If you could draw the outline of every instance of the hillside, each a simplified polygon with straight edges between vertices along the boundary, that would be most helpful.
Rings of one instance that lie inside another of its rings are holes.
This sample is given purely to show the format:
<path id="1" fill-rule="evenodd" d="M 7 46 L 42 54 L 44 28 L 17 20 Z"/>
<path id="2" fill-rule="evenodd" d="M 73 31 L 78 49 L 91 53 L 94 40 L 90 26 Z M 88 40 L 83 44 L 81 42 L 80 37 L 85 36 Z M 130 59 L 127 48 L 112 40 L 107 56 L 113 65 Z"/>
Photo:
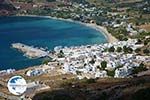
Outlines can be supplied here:
<path id="1" fill-rule="evenodd" d="M 15 13 L 13 12 L 17 9 L 12 5 L 11 1 L 7 0 L 0 0 L 0 14 L 1 16 L 6 15 L 10 15 Z"/>
<path id="2" fill-rule="evenodd" d="M 145 76 L 141 77 L 132 79 L 103 79 L 95 80 L 91 79 L 89 80 L 85 80 L 81 82 L 73 83 L 68 83 L 59 89 L 52 91 L 40 93 L 36 95 L 33 99 L 34 100 L 149 100 L 150 90 L 150 76 Z"/>

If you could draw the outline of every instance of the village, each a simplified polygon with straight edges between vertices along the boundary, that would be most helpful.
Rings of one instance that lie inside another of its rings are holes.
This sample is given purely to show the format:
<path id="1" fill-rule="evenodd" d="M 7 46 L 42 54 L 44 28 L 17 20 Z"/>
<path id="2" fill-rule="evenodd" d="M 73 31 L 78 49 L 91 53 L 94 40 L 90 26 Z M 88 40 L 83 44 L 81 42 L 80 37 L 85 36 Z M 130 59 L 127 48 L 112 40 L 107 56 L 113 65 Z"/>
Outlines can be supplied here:
<path id="1" fill-rule="evenodd" d="M 129 47 L 130 47 L 134 50 L 143 46 L 141 43 L 140 45 L 138 44 L 136 45 L 137 40 L 130 40 L 126 41 L 121 41 L 113 44 L 109 43 L 98 45 L 90 46 L 85 46 L 66 48 L 59 49 L 55 48 L 54 50 L 55 50 L 57 56 L 53 59 L 59 62 L 59 65 L 60 63 L 62 67 L 62 71 L 68 73 L 76 74 L 79 79 L 83 79 L 85 77 L 89 79 L 90 78 L 107 77 L 112 76 L 110 77 L 122 78 L 126 77 L 132 74 L 132 70 L 137 67 L 142 63 L 148 63 L 150 59 L 149 56 L 137 56 L 136 53 L 126 54 L 123 53 L 123 51 L 117 52 L 105 52 L 105 49 L 108 48 L 114 47 L 116 49 L 119 47 L 123 48 L 124 46 Z M 111 74 L 109 76 L 109 73 L 113 73 Z M 114 70 L 114 74 L 113 72 Z"/>
<path id="2" fill-rule="evenodd" d="M 21 98 L 31 98 L 38 92 L 51 89 L 53 87 L 54 83 L 60 82 L 59 84 L 64 81 L 62 80 L 76 79 L 80 80 L 87 79 L 92 79 L 117 78 L 115 79 L 124 78 L 133 78 L 136 76 L 141 75 L 143 76 L 147 74 L 147 72 L 149 73 L 150 58 L 149 56 L 145 56 L 139 55 L 135 52 L 138 48 L 140 48 L 144 46 L 144 44 L 137 44 L 137 39 L 130 39 L 130 40 L 111 43 L 98 44 L 92 45 L 83 45 L 79 46 L 63 47 L 59 46 L 55 47 L 53 51 L 49 52 L 50 53 L 46 56 L 51 56 L 53 60 L 47 61 L 46 61 L 42 64 L 38 66 L 33 67 L 29 67 L 29 68 L 17 71 L 14 70 L 16 69 L 9 69 L 0 71 L 0 76 L 4 78 L 0 78 L 1 85 L 5 81 L 7 81 L 8 76 L 16 74 L 16 73 L 23 76 L 27 79 L 28 84 L 28 88 L 24 95 L 21 96 Z M 20 99 L 16 96 L 11 96 L 1 93 L 0 94 L 4 97 L 8 97 L 18 99 Z M 37 51 L 40 49 L 35 49 L 32 47 L 33 50 Z M 25 47 L 29 48 L 31 47 L 26 45 Z M 55 75 L 56 76 L 58 77 L 54 79 Z M 32 92 L 34 94 L 29 94 Z M 41 57 L 40 54 L 39 57 Z"/>
<path id="3" fill-rule="evenodd" d="M 7 98 L 14 98 L 14 100 L 21 99 L 16 96 L 12 96 L 6 89 L 6 84 L 11 75 L 22 75 L 27 80 L 28 84 L 28 91 L 21 97 L 25 99 L 27 95 L 32 98 L 36 92 L 38 92 L 47 90 L 52 89 L 53 85 L 63 82 L 63 80 L 75 79 L 79 80 L 90 79 L 98 79 L 109 78 L 120 79 L 133 78 L 135 77 L 149 75 L 150 57 L 150 45 L 149 47 L 150 36 L 149 38 L 150 32 L 149 27 L 150 19 L 149 21 L 150 4 L 149 0 L 141 1 L 130 4 L 124 7 L 124 6 L 118 4 L 112 3 L 112 6 L 108 6 L 107 4 L 95 5 L 97 2 L 91 4 L 87 2 L 76 2 L 79 0 L 74 0 L 75 2 L 68 0 L 51 0 L 55 2 L 37 2 L 30 0 L 22 0 L 24 1 L 17 0 L 13 0 L 9 3 L 9 7 L 11 4 L 14 6 L 7 9 L 2 9 L 5 4 L 1 3 L 0 11 L 0 15 L 4 15 L 27 16 L 31 15 L 44 16 L 49 16 L 58 18 L 69 19 L 85 23 L 90 23 L 106 27 L 109 33 L 119 40 L 117 42 L 100 44 L 90 45 L 73 46 L 69 47 L 63 47 L 59 46 L 55 47 L 53 51 L 48 51 L 19 43 L 19 47 L 14 47 L 21 51 L 23 51 L 24 55 L 30 58 L 38 58 L 47 56 L 52 58 L 52 60 L 45 61 L 44 63 L 38 66 L 34 67 L 33 66 L 26 69 L 20 70 L 18 71 L 14 69 L 8 69 L 0 71 L 0 84 L 2 91 L 0 91 L 0 96 Z M 147 27 L 146 29 L 143 25 Z M 9 0 L 6 1 L 9 2 Z"/>
<path id="4" fill-rule="evenodd" d="M 149 66 L 150 58 L 149 56 L 144 56 L 136 54 L 136 50 L 143 47 L 145 45 L 143 44 L 137 44 L 137 39 L 131 39 L 126 41 L 121 41 L 112 43 L 108 43 L 91 45 L 74 46 L 68 47 L 63 47 L 59 46 L 55 47 L 53 51 L 43 51 L 39 49 L 32 47 L 19 43 L 12 44 L 16 47 L 19 45 L 24 45 L 21 49 L 23 49 L 26 55 L 25 49 L 28 52 L 29 58 L 37 57 L 39 58 L 44 56 L 42 55 L 52 57 L 50 61 L 45 61 L 43 66 L 44 67 L 37 68 L 36 69 L 27 71 L 26 74 L 28 76 L 37 76 L 46 73 L 48 73 L 48 70 L 58 69 L 62 74 L 69 73 L 76 75 L 78 79 L 89 78 L 87 79 L 94 78 L 101 78 L 108 77 L 121 78 L 130 77 L 134 74 L 138 74 L 133 72 L 133 70 L 140 67 L 144 68 L 139 71 L 144 71 L 149 69 L 148 64 Z M 15 69 L 10 69 L 6 70 L 2 70 L 0 73 L 5 75 L 6 73 L 10 74 L 15 72 Z M 31 52 L 27 49 L 31 48 Z M 39 52 L 40 50 L 41 54 L 36 52 Z M 20 47 L 16 48 L 20 49 Z M 40 55 L 35 55 L 38 54 Z"/>
<path id="5" fill-rule="evenodd" d="M 132 70 L 137 67 L 139 67 L 140 64 L 146 62 L 144 63 L 149 62 L 150 59 L 149 56 L 135 56 L 137 55 L 133 53 L 131 54 L 125 54 L 122 52 L 119 53 L 115 52 L 107 52 L 103 51 L 107 48 L 111 48 L 113 45 L 116 50 L 118 46 L 123 48 L 125 46 L 130 47 L 134 50 L 138 48 L 142 47 L 142 45 L 138 45 L 134 44 L 138 41 L 134 40 L 130 40 L 128 41 L 123 41 L 116 43 L 110 44 L 112 43 L 107 43 L 102 45 L 86 46 L 77 47 L 65 48 L 58 50 L 56 50 L 56 54 L 58 53 L 60 56 L 60 50 L 62 50 L 63 54 L 64 57 L 60 58 L 59 57 L 54 60 L 58 61 L 62 66 L 63 73 L 64 72 L 68 72 L 74 74 L 76 74 L 79 79 L 83 79 L 85 77 L 89 79 L 91 78 L 106 77 L 111 77 L 122 78 L 127 77 L 132 74 Z M 111 73 L 113 74 L 108 74 Z"/>
<path id="6" fill-rule="evenodd" d="M 137 44 L 136 45 L 137 41 L 136 39 L 131 39 L 127 41 L 121 41 L 112 43 L 108 43 L 97 45 L 99 44 L 91 45 L 79 46 L 65 47 L 63 48 L 60 46 L 54 48 L 54 51 L 51 51 L 48 55 L 53 58 L 52 59 L 52 60 L 48 62 L 48 61 L 44 63 L 43 67 L 32 69 L 34 70 L 28 70 L 26 73 L 27 76 L 38 76 L 42 74 L 49 73 L 48 69 L 49 70 L 58 69 L 62 74 L 69 73 L 74 74 L 79 79 L 88 78 L 86 79 L 95 78 L 99 78 L 110 77 L 119 78 L 132 77 L 132 75 L 137 74 L 139 73 L 134 70 L 140 68 L 139 72 L 145 71 L 149 69 L 148 65 L 150 61 L 150 57 L 148 56 L 141 56 L 136 54 L 135 50 L 144 46 L 144 44 Z"/>

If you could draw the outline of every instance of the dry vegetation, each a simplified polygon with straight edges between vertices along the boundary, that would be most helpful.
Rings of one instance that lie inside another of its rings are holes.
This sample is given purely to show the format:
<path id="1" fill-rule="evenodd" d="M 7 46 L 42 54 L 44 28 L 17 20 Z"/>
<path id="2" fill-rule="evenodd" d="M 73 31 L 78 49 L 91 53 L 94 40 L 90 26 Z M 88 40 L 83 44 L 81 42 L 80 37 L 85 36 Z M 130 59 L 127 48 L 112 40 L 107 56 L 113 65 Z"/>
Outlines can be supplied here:
<path id="1" fill-rule="evenodd" d="M 72 82 L 68 83 L 65 85 L 60 89 L 47 92 L 44 92 L 36 95 L 33 99 L 34 100 L 47 100 L 45 99 L 52 100 L 63 100 L 61 99 L 66 100 L 144 100 L 140 98 L 142 94 L 142 98 L 145 100 L 148 100 L 147 96 L 149 96 L 150 95 L 149 90 L 150 92 L 150 76 L 144 76 L 142 77 L 132 79 L 128 78 L 129 79 L 109 79 L 87 80 L 85 79 L 81 81 L 76 82 Z M 144 96 L 143 94 L 144 92 Z"/>
<path id="2" fill-rule="evenodd" d="M 147 25 L 141 25 L 138 27 L 144 29 L 148 32 L 150 32 L 150 24 L 145 24 Z"/>

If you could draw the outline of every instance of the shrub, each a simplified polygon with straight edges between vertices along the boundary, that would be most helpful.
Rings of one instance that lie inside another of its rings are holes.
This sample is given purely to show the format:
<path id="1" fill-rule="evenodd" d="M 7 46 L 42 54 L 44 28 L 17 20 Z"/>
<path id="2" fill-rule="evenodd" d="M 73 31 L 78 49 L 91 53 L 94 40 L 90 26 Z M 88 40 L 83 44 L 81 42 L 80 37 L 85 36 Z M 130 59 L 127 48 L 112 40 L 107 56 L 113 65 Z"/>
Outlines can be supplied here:
<path id="1" fill-rule="evenodd" d="M 106 61 L 102 61 L 101 64 L 101 68 L 104 70 L 107 66 L 107 62 Z"/>
<path id="2" fill-rule="evenodd" d="M 139 66 L 140 67 L 137 67 L 132 70 L 132 74 L 138 74 L 140 72 L 148 70 L 147 69 L 142 62 Z"/>
<path id="3" fill-rule="evenodd" d="M 108 69 L 107 71 L 107 75 L 113 77 L 114 77 L 115 73 L 115 70 L 109 71 Z"/>
<path id="4" fill-rule="evenodd" d="M 91 79 L 93 78 L 89 79 L 86 79 L 85 83 L 91 84 L 92 83 L 96 83 L 96 79 Z"/>

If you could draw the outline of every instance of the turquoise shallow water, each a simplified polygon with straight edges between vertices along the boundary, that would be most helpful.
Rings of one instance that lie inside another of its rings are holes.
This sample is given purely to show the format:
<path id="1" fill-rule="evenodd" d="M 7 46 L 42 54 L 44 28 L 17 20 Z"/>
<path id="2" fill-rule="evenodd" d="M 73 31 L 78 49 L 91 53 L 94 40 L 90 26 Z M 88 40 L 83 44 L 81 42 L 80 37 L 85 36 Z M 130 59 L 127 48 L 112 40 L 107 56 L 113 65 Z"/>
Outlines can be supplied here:
<path id="1" fill-rule="evenodd" d="M 20 69 L 36 65 L 41 64 L 42 60 L 43 59 L 29 59 L 23 56 L 23 54 L 12 48 L 11 49 L 11 44 L 14 43 L 18 42 L 23 43 L 29 45 L 33 45 L 39 47 L 49 47 L 47 48 L 51 50 L 56 46 L 72 46 L 81 45 L 94 44 L 98 44 L 107 42 L 107 41 L 104 35 L 94 29 L 85 26 L 80 24 L 64 21 L 57 20 L 45 18 L 33 17 L 0 17 L 0 70 L 10 68 Z"/>

